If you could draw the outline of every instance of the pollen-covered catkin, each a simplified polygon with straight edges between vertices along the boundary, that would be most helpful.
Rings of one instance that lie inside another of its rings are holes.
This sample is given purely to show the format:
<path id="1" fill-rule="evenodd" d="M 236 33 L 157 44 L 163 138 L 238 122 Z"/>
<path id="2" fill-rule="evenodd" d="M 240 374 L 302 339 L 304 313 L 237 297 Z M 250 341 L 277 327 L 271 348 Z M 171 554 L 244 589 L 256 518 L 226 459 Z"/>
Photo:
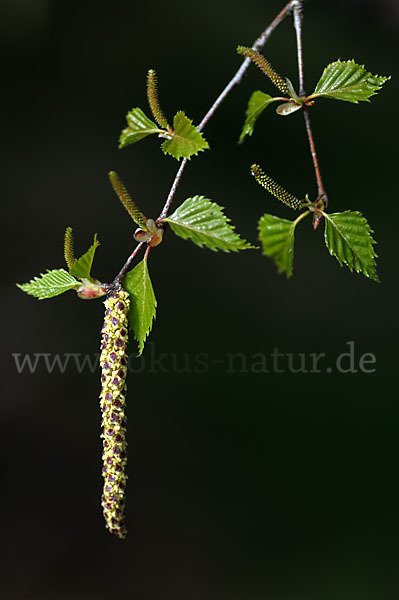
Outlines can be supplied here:
<path id="1" fill-rule="evenodd" d="M 128 324 L 129 295 L 123 288 L 115 291 L 104 303 L 106 309 L 102 333 L 100 364 L 102 369 L 101 378 L 101 391 L 100 398 L 102 415 L 103 461 L 103 471 L 104 483 L 102 501 L 103 512 L 107 529 L 120 538 L 125 538 L 127 533 L 124 521 L 124 506 L 125 502 L 127 450 L 126 435 L 126 416 L 125 412 L 126 396 L 126 391 Z"/>

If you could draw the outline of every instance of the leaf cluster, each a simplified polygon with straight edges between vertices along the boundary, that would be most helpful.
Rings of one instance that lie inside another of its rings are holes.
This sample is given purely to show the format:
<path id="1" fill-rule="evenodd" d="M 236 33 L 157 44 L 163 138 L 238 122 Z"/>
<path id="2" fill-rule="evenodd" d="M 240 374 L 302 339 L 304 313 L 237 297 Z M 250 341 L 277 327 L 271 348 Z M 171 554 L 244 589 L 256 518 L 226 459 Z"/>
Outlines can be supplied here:
<path id="1" fill-rule="evenodd" d="M 185 200 L 182 205 L 175 210 L 173 214 L 161 220 L 162 223 L 167 223 L 175 234 L 185 240 L 191 241 L 201 248 L 207 248 L 213 251 L 233 252 L 253 248 L 253 246 L 240 237 L 230 224 L 230 220 L 224 213 L 222 207 L 202 196 L 195 196 Z M 139 346 L 139 355 L 143 350 L 145 341 L 151 329 L 156 313 L 157 303 L 148 271 L 147 258 L 145 257 L 136 267 L 125 276 L 122 285 L 130 293 L 130 303 L 129 322 Z"/>
<path id="2" fill-rule="evenodd" d="M 148 269 L 148 250 L 162 242 L 163 229 L 168 226 L 176 235 L 199 246 L 213 251 L 234 252 L 255 248 L 236 233 L 222 207 L 202 195 L 190 196 L 171 214 L 155 221 L 144 216 L 115 172 L 111 171 L 109 175 L 111 183 L 122 204 L 139 228 L 135 233 L 136 239 L 147 243 L 149 247 L 143 260 L 124 276 L 122 284 L 130 296 L 129 324 L 133 331 L 140 355 L 155 319 L 157 303 Z M 303 211 L 292 221 L 265 213 L 258 222 L 259 237 L 263 253 L 274 261 L 279 271 L 290 277 L 293 272 L 294 244 L 296 227 L 305 217 L 313 213 L 325 221 L 324 239 L 330 254 L 347 267 L 377 281 L 373 233 L 363 215 L 357 211 L 327 214 L 319 198 L 311 202 L 306 194 L 302 200 L 287 191 L 263 171 L 256 163 L 250 168 L 255 180 L 273 196 L 292 209 Z M 299 97 L 289 79 L 278 74 L 266 58 L 253 49 L 239 46 L 237 51 L 255 64 L 286 97 L 273 97 L 259 90 L 253 92 L 248 103 L 245 122 L 239 140 L 241 144 L 247 135 L 252 135 L 256 121 L 270 104 L 278 102 L 277 113 L 284 116 L 311 105 L 321 96 L 356 103 L 369 100 L 389 78 L 373 75 L 353 61 L 336 61 L 325 68 L 313 93 L 305 97 Z M 163 140 L 161 147 L 162 151 L 178 160 L 187 159 L 210 147 L 203 135 L 183 111 L 178 111 L 173 118 L 173 127 L 168 122 L 159 103 L 156 73 L 150 68 L 147 78 L 147 96 L 154 122 L 138 106 L 129 111 L 126 117 L 127 126 L 120 135 L 119 147 L 124 148 L 154 134 Z M 68 227 L 65 232 L 64 253 L 68 271 L 61 269 L 49 270 L 25 284 L 17 284 L 23 291 L 40 299 L 53 297 L 72 289 L 83 299 L 103 296 L 110 287 L 102 284 L 91 276 L 92 263 L 99 243 L 95 234 L 91 247 L 77 260 L 74 256 L 72 228 Z"/>
<path id="3" fill-rule="evenodd" d="M 304 106 L 312 106 L 315 100 L 322 97 L 355 103 L 362 101 L 369 101 L 370 97 L 378 92 L 382 86 L 390 77 L 374 75 L 367 71 L 363 65 L 357 64 L 354 60 L 342 61 L 338 60 L 328 65 L 324 70 L 312 94 L 300 98 L 295 91 L 289 79 L 283 77 L 275 72 L 263 56 L 256 52 L 239 46 L 237 50 L 239 54 L 244 54 L 254 62 L 269 78 L 279 90 L 283 90 L 281 82 L 285 80 L 287 97 L 273 97 L 259 90 L 253 92 L 248 102 L 245 120 L 238 143 L 242 143 L 247 135 L 252 136 L 254 129 L 255 123 L 267 107 L 274 102 L 285 101 L 277 107 L 276 112 L 281 116 L 287 116 L 299 110 Z M 269 65 L 270 69 L 265 68 L 262 59 Z"/>
<path id="4" fill-rule="evenodd" d="M 69 270 L 59 269 L 47 270 L 47 272 L 33 279 L 29 282 L 24 284 L 17 284 L 18 287 L 25 292 L 41 300 L 54 297 L 70 290 L 76 290 L 81 298 L 90 299 L 102 296 L 106 293 L 100 282 L 91 276 L 91 269 L 95 253 L 99 243 L 95 233 L 93 243 L 87 251 L 78 259 L 74 259 L 73 242 L 73 235 L 72 228 L 67 227 L 64 238 L 64 253 L 66 262 Z"/>
<path id="5" fill-rule="evenodd" d="M 304 203 L 305 210 L 293 221 L 268 214 L 263 215 L 258 224 L 259 237 L 264 255 L 273 259 L 280 273 L 285 272 L 288 278 L 293 274 L 294 240 L 296 226 L 307 216 L 315 212 L 325 219 L 325 232 L 324 237 L 326 245 L 331 255 L 336 257 L 341 266 L 345 264 L 350 270 L 354 270 L 378 282 L 375 259 L 377 255 L 374 250 L 375 241 L 372 237 L 372 232 L 365 217 L 359 211 L 349 211 L 329 214 L 319 208 L 318 201 Z M 257 166 L 257 171 L 262 173 L 262 178 L 256 177 L 257 181 L 271 193 L 287 205 L 287 198 L 295 198 L 263 173 L 258 165 L 253 165 L 252 170 Z M 273 182 L 271 189 L 264 185 L 264 180 Z M 292 204 L 291 208 L 298 208 Z"/>
<path id="6" fill-rule="evenodd" d="M 147 86 L 147 96 L 151 111 L 156 123 L 150 120 L 140 108 L 136 107 L 129 111 L 126 117 L 127 127 L 122 131 L 119 141 L 119 147 L 124 148 L 141 140 L 148 136 L 155 134 L 166 140 L 160 145 L 163 152 L 177 159 L 184 158 L 188 159 L 202 151 L 209 149 L 209 145 L 203 135 L 183 111 L 178 111 L 173 118 L 173 127 L 169 125 L 159 104 L 156 75 L 152 68 L 148 73 Z"/>
<path id="7" fill-rule="evenodd" d="M 264 255 L 273 259 L 279 272 L 285 272 L 288 278 L 292 275 L 293 267 L 295 229 L 299 222 L 309 214 L 315 214 L 314 227 L 323 218 L 325 222 L 325 243 L 331 255 L 336 257 L 341 266 L 345 264 L 351 271 L 355 270 L 374 280 L 379 281 L 376 269 L 373 233 L 363 215 L 357 211 L 348 211 L 330 214 L 326 213 L 323 201 L 319 198 L 310 203 L 307 194 L 304 200 L 300 200 L 287 191 L 264 172 L 258 165 L 254 164 L 251 168 L 251 172 L 257 182 L 271 194 L 294 210 L 303 208 L 305 212 L 292 222 L 269 214 L 263 215 L 258 223 L 259 237 Z M 389 77 L 374 75 L 353 60 L 345 61 L 338 60 L 328 65 L 324 70 L 312 94 L 300 98 L 295 91 L 290 80 L 279 75 L 262 55 L 252 49 L 239 46 L 236 51 L 251 60 L 272 82 L 279 90 L 287 94 L 287 98 L 275 97 L 258 90 L 251 95 L 247 106 L 246 117 L 239 140 L 241 144 L 247 135 L 252 135 L 256 121 L 271 103 L 284 100 L 277 108 L 278 115 L 286 116 L 304 107 L 312 106 L 316 99 L 323 97 L 354 103 L 365 101 L 378 92 Z"/>

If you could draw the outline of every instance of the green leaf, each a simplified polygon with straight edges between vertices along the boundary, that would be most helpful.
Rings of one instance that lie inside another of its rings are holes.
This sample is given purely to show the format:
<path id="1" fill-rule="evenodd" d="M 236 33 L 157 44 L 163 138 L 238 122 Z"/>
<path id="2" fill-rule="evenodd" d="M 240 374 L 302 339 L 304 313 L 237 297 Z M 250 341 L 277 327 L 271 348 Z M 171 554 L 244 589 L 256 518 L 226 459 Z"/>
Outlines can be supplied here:
<path id="1" fill-rule="evenodd" d="M 194 197 L 186 199 L 184 203 L 170 216 L 164 220 L 170 224 L 172 229 L 176 234 L 184 239 L 189 239 L 200 247 L 204 246 L 214 251 L 221 250 L 226 252 L 254 248 L 250 244 L 241 238 L 235 232 L 233 227 L 229 224 L 229 220 L 223 212 L 223 208 L 202 196 L 194 196 Z"/>
<path id="2" fill-rule="evenodd" d="M 48 270 L 45 274 L 41 274 L 40 277 L 36 277 L 28 283 L 22 284 L 15 284 L 25 292 L 40 299 L 52 298 L 65 292 L 72 289 L 76 289 L 82 284 L 62 268 L 56 270 Z"/>
<path id="3" fill-rule="evenodd" d="M 262 245 L 263 254 L 273 259 L 278 269 L 279 273 L 286 272 L 287 278 L 291 277 L 293 270 L 294 244 L 294 234 L 297 221 L 291 221 L 268 214 L 264 214 L 258 222 L 259 238 Z"/>
<path id="4" fill-rule="evenodd" d="M 164 153 L 169 154 L 178 160 L 182 157 L 189 159 L 192 155 L 197 155 L 199 151 L 209 149 L 209 145 L 203 136 L 192 123 L 192 121 L 186 116 L 184 112 L 180 111 L 175 115 L 173 125 L 174 131 L 172 139 L 167 139 L 161 146 Z"/>
<path id="5" fill-rule="evenodd" d="M 364 66 L 356 64 L 354 60 L 344 61 L 339 60 L 330 64 L 325 68 L 313 94 L 308 98 L 320 97 L 322 96 L 355 103 L 362 101 L 369 101 L 368 99 L 379 91 L 381 87 L 390 77 L 373 75 L 364 68 Z"/>
<path id="6" fill-rule="evenodd" d="M 156 124 L 147 117 L 141 109 L 137 107 L 132 109 L 126 116 L 128 127 L 122 131 L 119 141 L 119 148 L 123 148 L 131 144 L 135 143 L 152 134 L 164 133 L 164 130 L 160 129 Z"/>
<path id="7" fill-rule="evenodd" d="M 242 143 L 244 140 L 246 135 L 252 135 L 253 133 L 255 123 L 258 118 L 267 107 L 271 103 L 276 101 L 278 99 L 273 98 L 269 95 L 262 92 L 263 91 L 254 91 L 249 100 L 248 105 L 246 112 L 246 119 L 239 139 L 239 143 Z"/>
<path id="8" fill-rule="evenodd" d="M 97 235 L 95 233 L 93 243 L 90 247 L 87 252 L 74 262 L 72 266 L 69 270 L 70 274 L 81 279 L 88 279 L 92 282 L 91 274 L 90 276 L 93 259 L 96 249 L 100 245 L 97 239 Z"/>
<path id="9" fill-rule="evenodd" d="M 123 281 L 123 287 L 128 291 L 130 298 L 130 306 L 128 318 L 130 327 L 133 329 L 135 337 L 139 346 L 139 356 L 143 351 L 145 341 L 152 327 L 153 321 L 156 315 L 156 308 L 157 304 L 149 274 L 147 264 L 147 260 L 143 259 L 134 269 L 127 273 Z"/>
<path id="10" fill-rule="evenodd" d="M 376 267 L 375 258 L 377 255 L 374 250 L 373 246 L 376 242 L 372 238 L 372 232 L 367 221 L 359 211 L 346 211 L 342 213 L 335 213 L 331 214 L 323 213 L 325 217 L 325 242 L 330 254 L 336 257 L 341 266 L 344 262 L 351 270 L 355 270 L 376 281 L 380 281 L 376 272 Z"/>

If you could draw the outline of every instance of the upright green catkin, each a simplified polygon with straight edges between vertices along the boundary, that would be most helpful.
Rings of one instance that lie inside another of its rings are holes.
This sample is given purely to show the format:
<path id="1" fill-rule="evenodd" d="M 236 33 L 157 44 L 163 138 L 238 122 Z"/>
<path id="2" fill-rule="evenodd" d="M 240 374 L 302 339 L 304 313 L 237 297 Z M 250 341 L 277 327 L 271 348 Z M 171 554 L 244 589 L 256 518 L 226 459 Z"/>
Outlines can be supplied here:
<path id="1" fill-rule="evenodd" d="M 124 522 L 124 506 L 125 502 L 127 449 L 126 436 L 126 418 L 125 409 L 127 389 L 126 385 L 127 363 L 126 354 L 128 338 L 128 326 L 129 294 L 123 289 L 115 290 L 104 303 L 106 309 L 102 333 L 100 364 L 102 369 L 101 378 L 101 390 L 100 399 L 102 415 L 103 461 L 103 471 L 104 483 L 102 501 L 103 512 L 108 530 L 122 539 L 126 537 L 127 532 Z"/>
<path id="2" fill-rule="evenodd" d="M 166 118 L 160 106 L 158 97 L 157 80 L 156 73 L 154 69 L 149 69 L 147 76 L 147 96 L 151 111 L 154 118 L 156 122 L 160 127 L 164 129 L 168 129 L 168 123 Z"/>
<path id="3" fill-rule="evenodd" d="M 289 90 L 286 79 L 276 72 L 268 60 L 261 54 L 255 50 L 251 48 L 246 47 L 242 46 L 238 46 L 237 49 L 238 54 L 240 54 L 248 58 L 266 75 L 267 75 L 274 84 L 281 92 L 289 95 Z"/>
<path id="4" fill-rule="evenodd" d="M 135 223 L 144 231 L 148 231 L 146 223 L 146 218 L 137 207 L 127 191 L 126 187 L 124 185 L 120 179 L 116 172 L 112 171 L 109 174 L 109 178 L 115 192 L 123 205 Z"/>
<path id="5" fill-rule="evenodd" d="M 71 269 L 75 261 L 73 245 L 73 231 L 71 227 L 67 227 L 65 232 L 64 241 L 64 255 L 66 263 L 69 269 Z"/>

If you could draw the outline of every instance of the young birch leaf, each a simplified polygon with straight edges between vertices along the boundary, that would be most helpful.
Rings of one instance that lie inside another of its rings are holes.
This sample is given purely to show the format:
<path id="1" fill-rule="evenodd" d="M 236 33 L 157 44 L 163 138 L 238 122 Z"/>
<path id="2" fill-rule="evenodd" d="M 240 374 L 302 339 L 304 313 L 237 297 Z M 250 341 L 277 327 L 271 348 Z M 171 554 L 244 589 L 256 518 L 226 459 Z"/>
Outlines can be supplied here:
<path id="1" fill-rule="evenodd" d="M 69 270 L 70 274 L 81 279 L 87 279 L 91 281 L 92 279 L 90 274 L 95 252 L 98 246 L 100 245 L 97 239 L 97 235 L 95 233 L 93 243 L 85 254 L 82 255 L 79 259 L 75 260 L 72 266 Z"/>
<path id="2" fill-rule="evenodd" d="M 204 246 L 214 251 L 221 250 L 226 252 L 243 250 L 254 247 L 234 233 L 234 228 L 229 224 L 229 220 L 223 212 L 223 208 L 202 196 L 194 196 L 194 197 L 186 199 L 184 203 L 171 215 L 164 220 L 170 225 L 175 234 L 185 239 L 189 239 L 200 247 Z"/>
<path id="3" fill-rule="evenodd" d="M 377 255 L 374 250 L 373 246 L 376 242 L 372 237 L 372 232 L 367 221 L 359 211 L 346 211 L 341 213 L 324 214 L 325 218 L 325 243 L 331 255 L 336 257 L 341 266 L 344 262 L 352 272 L 352 270 L 363 273 L 366 276 L 378 282 L 379 280 L 376 270 L 375 258 Z"/>
<path id="4" fill-rule="evenodd" d="M 169 154 L 178 160 L 182 157 L 189 159 L 192 155 L 197 155 L 199 151 L 202 151 L 209 148 L 209 144 L 193 124 L 191 120 L 186 116 L 184 112 L 180 111 L 175 115 L 173 125 L 174 131 L 172 139 L 167 139 L 161 146 L 164 153 Z"/>
<path id="5" fill-rule="evenodd" d="M 158 127 L 155 123 L 148 118 L 140 108 L 133 108 L 126 116 L 128 127 L 122 131 L 119 141 L 119 147 L 120 149 L 137 142 L 146 137 L 152 134 L 157 134 L 165 132 Z"/>
<path id="6" fill-rule="evenodd" d="M 296 221 L 291 221 L 268 214 L 264 214 L 261 218 L 258 225 L 259 232 L 259 236 L 262 246 L 263 254 L 273 259 L 278 269 L 279 273 L 286 272 L 287 278 L 291 277 L 293 269 L 294 245 L 294 237 Z"/>
<path id="7" fill-rule="evenodd" d="M 130 327 L 132 328 L 139 347 L 139 356 L 143 351 L 145 341 L 152 327 L 153 321 L 156 315 L 156 308 L 157 304 L 148 270 L 147 260 L 143 259 L 134 269 L 127 273 L 123 281 L 123 287 L 128 291 L 130 299 L 130 307 L 128 317 Z"/>
<path id="8" fill-rule="evenodd" d="M 369 101 L 368 99 L 379 91 L 381 87 L 390 77 L 373 75 L 365 69 L 363 65 L 356 64 L 354 60 L 344 61 L 339 60 L 328 65 L 324 70 L 314 92 L 309 98 L 322 97 L 326 97 L 349 102 L 356 103 L 360 101 Z"/>
<path id="9" fill-rule="evenodd" d="M 246 119 L 239 139 L 239 143 L 242 143 L 244 140 L 246 135 L 252 135 L 253 133 L 255 123 L 258 118 L 267 107 L 271 103 L 276 101 L 278 99 L 273 98 L 269 95 L 262 92 L 263 91 L 254 91 L 249 100 L 248 105 L 246 112 Z"/>
<path id="10" fill-rule="evenodd" d="M 45 274 L 41 274 L 40 277 L 36 277 L 28 283 L 16 285 L 25 292 L 39 299 L 51 298 L 61 294 L 72 289 L 77 289 L 81 284 L 81 282 L 77 280 L 66 271 L 63 269 L 59 269 L 55 270 L 48 270 Z"/>

